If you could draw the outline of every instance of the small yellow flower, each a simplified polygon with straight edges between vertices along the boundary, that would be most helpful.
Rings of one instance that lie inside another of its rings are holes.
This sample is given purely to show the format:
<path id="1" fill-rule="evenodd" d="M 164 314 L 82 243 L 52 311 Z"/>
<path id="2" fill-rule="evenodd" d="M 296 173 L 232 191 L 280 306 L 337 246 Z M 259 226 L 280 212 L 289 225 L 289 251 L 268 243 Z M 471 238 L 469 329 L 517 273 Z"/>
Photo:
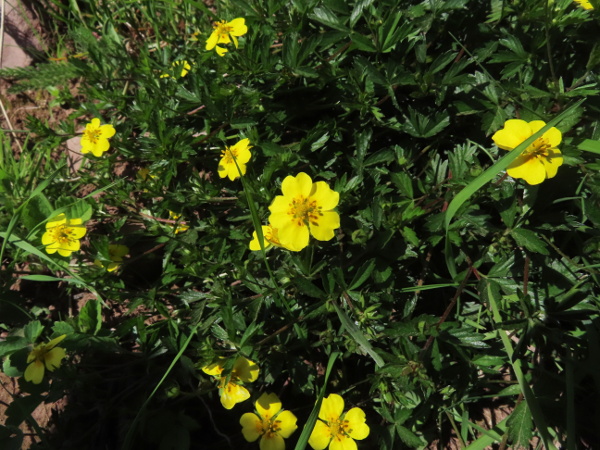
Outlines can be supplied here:
<path id="1" fill-rule="evenodd" d="M 206 42 L 206 50 L 211 50 L 214 48 L 219 56 L 223 56 L 228 50 L 223 47 L 219 47 L 218 44 L 230 44 L 232 41 L 237 49 L 238 43 L 237 37 L 241 36 L 247 33 L 248 29 L 245 23 L 245 18 L 236 18 L 229 22 L 222 20 L 219 22 L 214 22 L 213 27 L 213 31 Z"/>
<path id="2" fill-rule="evenodd" d="M 246 173 L 246 165 L 251 157 L 251 152 L 248 150 L 253 147 L 249 145 L 249 139 L 246 138 L 241 140 L 232 146 L 228 147 L 221 152 L 221 159 L 218 166 L 218 172 L 220 177 L 223 178 L 228 177 L 232 181 Z"/>
<path id="3" fill-rule="evenodd" d="M 51 372 L 60 366 L 62 360 L 66 355 L 65 349 L 55 346 L 59 343 L 67 336 L 65 334 L 54 339 L 49 342 L 36 345 L 29 354 L 27 359 L 28 365 L 24 373 L 24 377 L 26 381 L 30 381 L 36 384 L 40 384 L 43 378 L 46 369 Z"/>
<path id="4" fill-rule="evenodd" d="M 316 423 L 314 428 L 308 441 L 309 445 L 315 450 L 322 450 L 329 446 L 329 450 L 357 450 L 357 445 L 354 440 L 361 440 L 366 438 L 371 431 L 365 421 L 365 414 L 363 410 L 356 407 L 351 409 L 344 414 L 344 401 L 342 397 L 336 394 L 330 394 L 328 397 L 323 399 L 319 414 L 319 419 Z"/>
<path id="5" fill-rule="evenodd" d="M 81 139 L 81 153 L 84 154 L 91 152 L 94 156 L 99 157 L 109 149 L 110 145 L 108 139 L 115 135 L 116 131 L 111 124 L 100 125 L 100 121 L 98 118 L 94 118 L 90 123 L 88 123 Z"/>
<path id="6" fill-rule="evenodd" d="M 253 442 L 260 438 L 260 450 L 285 450 L 285 444 L 284 439 L 289 438 L 292 433 L 297 429 L 297 419 L 293 413 L 286 410 L 282 410 L 282 404 L 276 394 L 269 394 L 263 393 L 255 403 L 256 413 L 244 413 L 239 421 L 242 426 L 242 433 L 245 439 L 249 442 Z"/>
<path id="7" fill-rule="evenodd" d="M 278 237 L 278 230 L 268 225 L 267 226 L 263 225 L 261 228 L 264 239 L 263 245 L 265 250 L 273 246 L 282 247 Z M 249 244 L 249 249 L 253 251 L 260 251 L 261 249 L 259 241 L 257 232 L 253 230 L 252 240 Z"/>
<path id="8" fill-rule="evenodd" d="M 276 196 L 269 208 L 271 212 L 269 219 L 270 225 L 277 230 L 280 245 L 292 251 L 300 251 L 308 245 L 310 235 L 321 241 L 326 241 L 334 238 L 334 230 L 340 227 L 339 214 L 333 210 L 339 202 L 339 193 L 332 190 L 326 183 L 321 181 L 314 183 L 308 174 L 301 172 L 296 177 L 288 176 L 282 182 L 282 195 Z"/>
<path id="9" fill-rule="evenodd" d="M 521 178 L 531 185 L 541 184 L 545 179 L 554 177 L 558 169 L 563 163 L 563 158 L 560 151 L 557 147 L 562 141 L 562 133 L 553 126 L 537 139 L 516 158 L 507 168 L 508 175 L 514 178 Z M 492 138 L 497 146 L 505 150 L 512 150 L 546 125 L 545 121 L 537 120 L 529 122 L 519 119 L 506 120 L 503 128 L 495 133 Z"/>
<path id="10" fill-rule="evenodd" d="M 592 4 L 587 0 L 573 0 L 577 3 L 583 8 L 587 10 L 593 10 L 594 8 Z"/>
<path id="11" fill-rule="evenodd" d="M 231 409 L 238 403 L 245 401 L 251 396 L 248 390 L 239 383 L 246 383 L 253 382 L 258 378 L 259 368 L 254 362 L 240 355 L 235 361 L 233 367 L 229 376 L 222 374 L 226 360 L 225 358 L 220 358 L 215 362 L 202 368 L 203 372 L 209 375 L 217 377 L 219 380 L 220 400 L 224 408 Z"/>
<path id="12" fill-rule="evenodd" d="M 94 261 L 95 266 L 103 267 L 109 272 L 113 272 L 120 266 L 123 261 L 123 257 L 129 253 L 129 249 L 126 245 L 112 244 L 108 244 L 108 254 L 110 261 L 104 263 L 98 259 Z"/>
<path id="13" fill-rule="evenodd" d="M 57 252 L 62 256 L 68 257 L 74 252 L 80 249 L 80 240 L 86 233 L 86 229 L 81 218 L 66 219 L 65 214 L 61 214 L 49 220 L 46 224 L 46 231 L 43 235 L 41 240 L 48 254 L 53 254 Z"/>
<path id="14" fill-rule="evenodd" d="M 183 61 L 174 61 L 172 64 L 172 68 L 176 78 L 182 78 L 186 76 L 191 68 L 190 64 L 185 60 L 181 60 Z M 168 73 L 164 73 L 159 77 L 162 78 L 167 78 L 172 76 Z M 181 69 L 179 73 L 179 75 L 177 75 L 177 73 L 179 69 Z"/>
<path id="15" fill-rule="evenodd" d="M 174 226 L 174 234 L 178 234 L 187 231 L 190 227 L 184 222 L 177 222 Z M 181 214 L 177 214 L 172 211 L 169 211 L 169 218 L 172 220 L 177 221 L 181 218 Z"/>

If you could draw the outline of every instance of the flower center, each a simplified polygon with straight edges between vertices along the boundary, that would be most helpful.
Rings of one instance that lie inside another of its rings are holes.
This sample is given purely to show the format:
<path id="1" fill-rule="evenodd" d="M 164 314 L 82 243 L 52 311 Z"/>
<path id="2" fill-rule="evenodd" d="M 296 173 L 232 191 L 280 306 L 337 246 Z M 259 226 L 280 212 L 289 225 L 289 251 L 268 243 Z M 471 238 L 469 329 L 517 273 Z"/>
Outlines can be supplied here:
<path id="1" fill-rule="evenodd" d="M 225 20 L 223 20 L 219 22 L 214 22 L 213 27 L 217 32 L 218 33 L 220 38 L 224 36 L 226 36 L 232 31 L 232 27 L 225 22 Z"/>
<path id="2" fill-rule="evenodd" d="M 55 229 L 53 234 L 55 242 L 57 242 L 61 244 L 66 244 L 72 241 L 73 240 L 70 235 L 71 234 L 71 230 L 65 225 L 61 225 L 54 228 L 57 228 Z"/>
<path id="3" fill-rule="evenodd" d="M 533 142 L 526 150 L 526 154 L 531 157 L 547 157 L 551 146 L 547 139 L 540 137 Z"/>
<path id="4" fill-rule="evenodd" d="M 274 419 L 263 419 L 262 426 L 262 433 L 266 439 L 270 439 L 276 437 L 281 429 L 281 420 Z"/>
<path id="5" fill-rule="evenodd" d="M 351 428 L 348 420 L 336 420 L 330 422 L 330 426 L 331 434 L 333 439 L 337 439 L 339 441 L 348 436 L 352 433 L 353 429 Z"/>
<path id="6" fill-rule="evenodd" d="M 46 353 L 50 350 L 46 349 L 46 344 L 40 344 L 40 345 L 33 348 L 31 352 L 34 356 L 36 361 L 44 362 Z"/>
<path id="7" fill-rule="evenodd" d="M 223 150 L 222 150 L 221 154 L 223 159 L 226 164 L 233 164 L 234 162 L 234 158 L 238 158 L 238 153 L 236 149 L 225 148 L 227 149 Z"/>
<path id="8" fill-rule="evenodd" d="M 297 224 L 299 226 L 310 223 L 315 226 L 318 226 L 318 218 L 323 215 L 321 211 L 322 207 L 317 205 L 316 200 L 312 200 L 303 196 L 295 197 L 290 204 L 288 213 Z"/>
<path id="9" fill-rule="evenodd" d="M 95 144 L 97 143 L 100 138 L 101 134 L 101 132 L 98 128 L 93 130 L 86 130 L 85 129 L 84 134 L 89 141 Z"/>

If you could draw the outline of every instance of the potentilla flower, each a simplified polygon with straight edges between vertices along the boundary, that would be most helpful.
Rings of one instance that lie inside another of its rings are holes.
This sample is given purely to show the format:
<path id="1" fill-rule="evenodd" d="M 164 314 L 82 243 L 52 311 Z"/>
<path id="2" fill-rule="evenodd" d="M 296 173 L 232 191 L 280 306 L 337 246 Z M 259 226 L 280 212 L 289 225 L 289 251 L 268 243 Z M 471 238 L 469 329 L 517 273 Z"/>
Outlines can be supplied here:
<path id="1" fill-rule="evenodd" d="M 334 191 L 323 181 L 314 183 L 308 174 L 301 172 L 296 177 L 288 176 L 282 181 L 282 195 L 276 196 L 269 208 L 271 212 L 269 219 L 270 226 L 277 229 L 279 241 L 282 246 L 292 251 L 299 251 L 308 245 L 310 235 L 321 241 L 326 241 L 334 238 L 334 230 L 340 227 L 340 219 L 338 213 L 333 210 L 339 202 L 339 193 Z"/>
<path id="2" fill-rule="evenodd" d="M 43 378 L 46 369 L 51 372 L 60 366 L 62 360 L 66 355 L 65 349 L 55 346 L 59 343 L 67 336 L 65 334 L 54 339 L 49 342 L 36 345 L 29 354 L 27 359 L 28 365 L 24 373 L 24 377 L 26 381 L 30 381 L 36 384 L 40 384 Z"/>
<path id="3" fill-rule="evenodd" d="M 552 127 L 537 139 L 516 158 L 507 168 L 508 175 L 514 178 L 521 178 L 531 185 L 541 184 L 545 179 L 554 177 L 558 169 L 563 163 L 563 158 L 557 146 L 561 143 L 562 135 L 558 128 Z M 492 138 L 497 146 L 505 150 L 512 150 L 546 125 L 545 121 L 537 120 L 529 122 L 518 119 L 506 120 L 503 128 L 495 133 Z"/>
<path id="4" fill-rule="evenodd" d="M 222 20 L 219 22 L 214 22 L 213 27 L 213 31 L 206 42 L 206 50 L 211 50 L 214 48 L 219 56 L 223 56 L 228 50 L 223 47 L 219 47 L 218 44 L 228 44 L 233 41 L 236 48 L 238 47 L 238 42 L 237 38 L 247 33 L 248 29 L 245 23 L 245 18 L 236 18 L 229 22 Z"/>
<path id="5" fill-rule="evenodd" d="M 261 227 L 264 240 L 263 241 L 263 246 L 265 250 L 273 246 L 282 247 L 278 237 L 278 230 L 268 225 L 267 226 L 263 225 Z M 261 250 L 257 231 L 253 231 L 252 239 L 249 245 L 250 250 L 255 251 Z"/>
<path id="6" fill-rule="evenodd" d="M 573 0 L 577 3 L 583 8 L 587 10 L 593 10 L 594 8 L 592 4 L 587 0 Z"/>
<path id="7" fill-rule="evenodd" d="M 177 221 L 175 225 L 174 223 L 174 234 L 178 234 L 187 231 L 190 227 L 184 222 L 179 222 L 178 221 L 181 217 L 181 214 L 177 214 L 173 211 L 169 211 L 169 216 L 171 220 Z"/>
<path id="8" fill-rule="evenodd" d="M 221 357 L 215 362 L 202 368 L 203 372 L 209 375 L 217 377 L 219 380 L 220 400 L 224 408 L 228 409 L 232 409 L 236 404 L 246 400 L 251 396 L 248 390 L 239 383 L 246 383 L 253 382 L 258 378 L 259 368 L 257 364 L 242 356 L 238 356 L 235 361 L 232 369 L 229 375 L 223 375 L 226 359 Z"/>
<path id="9" fill-rule="evenodd" d="M 246 173 L 246 165 L 251 157 L 251 152 L 248 150 L 253 147 L 249 145 L 249 139 L 246 138 L 241 140 L 232 146 L 228 147 L 221 152 L 221 159 L 218 166 L 218 172 L 220 177 L 223 178 L 228 177 L 232 181 Z"/>
<path id="10" fill-rule="evenodd" d="M 46 224 L 46 230 L 41 239 L 47 253 L 52 254 L 57 252 L 62 256 L 68 257 L 75 251 L 80 249 L 80 240 L 86 233 L 86 229 L 81 218 L 77 218 L 67 219 L 66 215 L 62 213 L 57 216 L 49 220 Z"/>
<path id="11" fill-rule="evenodd" d="M 261 450 L 285 450 L 285 444 L 284 439 L 289 438 L 292 433 L 297 429 L 297 419 L 293 413 L 286 410 L 282 410 L 282 404 L 276 394 L 269 394 L 263 393 L 255 403 L 256 413 L 244 413 L 239 421 L 242 426 L 242 433 L 245 439 L 249 442 L 255 442 L 259 437 L 261 438 L 259 446 Z"/>
<path id="12" fill-rule="evenodd" d="M 357 407 L 351 409 L 344 414 L 344 401 L 342 397 L 336 394 L 330 394 L 329 397 L 323 399 L 317 421 L 308 441 L 309 445 L 315 450 L 322 450 L 329 446 L 329 450 L 357 450 L 357 443 L 353 440 L 361 440 L 366 438 L 371 431 L 365 421 L 365 414 L 363 410 Z"/>
<path id="13" fill-rule="evenodd" d="M 190 64 L 185 60 L 180 61 L 173 61 L 172 66 L 173 72 L 176 78 L 182 78 L 186 76 L 191 68 Z M 166 78 L 171 77 L 170 73 L 163 73 L 159 78 Z"/>
<path id="14" fill-rule="evenodd" d="M 129 253 L 129 249 L 127 246 L 118 244 L 108 244 L 108 255 L 111 262 L 103 262 L 97 258 L 94 262 L 94 264 L 100 267 L 104 267 L 108 272 L 113 272 L 120 266 L 123 261 L 123 257 Z"/>
<path id="15" fill-rule="evenodd" d="M 115 135 L 116 129 L 111 124 L 100 125 L 100 120 L 97 118 L 93 118 L 91 122 L 87 124 L 81 140 L 81 153 L 84 154 L 91 152 L 94 156 L 99 157 L 109 149 L 110 145 L 108 139 Z"/>

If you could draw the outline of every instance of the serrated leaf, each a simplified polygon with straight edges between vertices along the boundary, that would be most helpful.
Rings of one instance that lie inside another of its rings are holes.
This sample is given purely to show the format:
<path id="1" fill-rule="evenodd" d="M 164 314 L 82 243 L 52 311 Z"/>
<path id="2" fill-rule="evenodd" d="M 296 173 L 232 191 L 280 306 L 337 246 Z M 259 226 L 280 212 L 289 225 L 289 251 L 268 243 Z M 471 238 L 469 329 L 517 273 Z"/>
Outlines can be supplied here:
<path id="1" fill-rule="evenodd" d="M 507 420 L 509 440 L 513 443 L 514 448 L 529 448 L 529 443 L 533 436 L 533 423 L 532 416 L 526 401 L 521 401 L 516 407 L 511 415 Z"/>
<path id="2" fill-rule="evenodd" d="M 311 297 L 321 299 L 325 298 L 326 294 L 319 288 L 306 278 L 298 277 L 293 280 L 293 284 L 299 289 L 299 291 Z"/>
<path id="3" fill-rule="evenodd" d="M 327 26 L 340 31 L 350 31 L 343 23 L 338 14 L 335 13 L 330 9 L 324 6 L 315 8 L 312 13 L 308 15 L 311 19 L 315 20 Z"/>
<path id="4" fill-rule="evenodd" d="M 27 324 L 23 329 L 25 338 L 29 343 L 34 343 L 41 334 L 44 328 L 39 321 L 35 320 Z"/>
<path id="5" fill-rule="evenodd" d="M 511 235 L 515 240 L 519 246 L 522 246 L 531 251 L 537 253 L 548 256 L 549 252 L 545 243 L 539 238 L 535 232 L 521 228 L 511 230 Z"/>
<path id="6" fill-rule="evenodd" d="M 24 337 L 12 336 L 8 336 L 5 341 L 0 342 L 0 358 L 14 351 L 19 350 L 24 347 L 28 345 L 29 341 Z"/>
<path id="7" fill-rule="evenodd" d="M 414 448 L 420 447 L 423 445 L 423 441 L 416 435 L 411 431 L 405 427 L 401 425 L 397 424 L 396 427 L 396 431 L 401 440 L 408 446 Z"/>
<path id="8" fill-rule="evenodd" d="M 102 323 L 102 318 L 101 305 L 98 300 L 89 300 L 84 306 L 81 310 L 78 317 L 78 323 L 80 328 L 83 333 L 89 333 L 96 334 L 100 330 Z"/>

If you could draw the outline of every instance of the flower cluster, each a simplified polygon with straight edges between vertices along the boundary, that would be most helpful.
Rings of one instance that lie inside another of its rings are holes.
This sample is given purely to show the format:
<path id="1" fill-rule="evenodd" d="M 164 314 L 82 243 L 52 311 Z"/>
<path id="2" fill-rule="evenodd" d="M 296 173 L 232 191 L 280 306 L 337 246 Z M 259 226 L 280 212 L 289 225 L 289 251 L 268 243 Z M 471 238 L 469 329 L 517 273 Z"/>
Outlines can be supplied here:
<path id="1" fill-rule="evenodd" d="M 46 231 L 42 236 L 42 243 L 45 247 L 46 252 L 49 254 L 57 253 L 62 256 L 68 257 L 74 252 L 80 250 L 80 239 L 84 237 L 86 233 L 86 228 L 81 218 L 73 218 L 69 219 L 62 213 L 50 219 L 46 224 Z"/>
<path id="2" fill-rule="evenodd" d="M 241 383 L 246 383 L 253 382 L 258 378 L 259 368 L 255 363 L 244 357 L 237 357 L 229 374 L 223 374 L 227 360 L 226 358 L 220 358 L 215 362 L 202 368 L 203 372 L 217 378 L 219 382 L 220 397 L 221 403 L 225 409 L 232 409 L 236 404 L 245 401 L 250 397 L 250 393 Z"/>
<path id="3" fill-rule="evenodd" d="M 558 129 L 551 127 L 522 152 L 507 168 L 508 175 L 514 178 L 521 178 L 531 185 L 541 184 L 545 179 L 553 178 L 556 174 L 558 169 L 563 163 L 563 158 L 557 146 L 561 143 L 562 135 Z M 505 150 L 512 150 L 544 127 L 546 123 L 540 120 L 528 122 L 518 119 L 506 120 L 503 128 L 495 133 L 492 138 L 498 147 Z"/>
<path id="4" fill-rule="evenodd" d="M 235 47 L 238 48 L 238 42 L 237 38 L 246 34 L 248 30 L 244 18 L 236 18 L 229 22 L 222 20 L 213 24 L 213 31 L 206 42 L 206 50 L 210 51 L 210 50 L 215 49 L 218 55 L 221 56 L 228 52 L 227 48 L 219 46 L 219 44 L 229 44 L 233 42 Z"/>
<path id="5" fill-rule="evenodd" d="M 25 380 L 37 384 L 41 383 L 46 369 L 51 372 L 60 366 L 62 359 L 66 357 L 66 351 L 62 348 L 57 346 L 67 335 L 62 335 L 46 343 L 39 344 L 33 347 L 27 358 L 28 365 L 24 373 Z"/>

